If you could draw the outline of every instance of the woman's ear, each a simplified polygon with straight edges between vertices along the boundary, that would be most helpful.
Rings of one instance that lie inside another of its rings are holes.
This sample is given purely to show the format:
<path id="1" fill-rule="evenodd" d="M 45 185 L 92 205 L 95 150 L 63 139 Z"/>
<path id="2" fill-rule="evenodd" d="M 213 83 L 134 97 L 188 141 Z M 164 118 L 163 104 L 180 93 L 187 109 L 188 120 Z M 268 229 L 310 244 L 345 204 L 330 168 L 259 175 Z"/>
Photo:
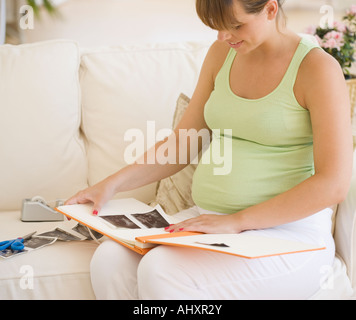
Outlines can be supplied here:
<path id="1" fill-rule="evenodd" d="M 279 9 L 279 7 L 278 0 L 269 0 L 265 7 L 265 11 L 267 14 L 267 16 L 268 20 L 272 20 L 276 19 Z"/>

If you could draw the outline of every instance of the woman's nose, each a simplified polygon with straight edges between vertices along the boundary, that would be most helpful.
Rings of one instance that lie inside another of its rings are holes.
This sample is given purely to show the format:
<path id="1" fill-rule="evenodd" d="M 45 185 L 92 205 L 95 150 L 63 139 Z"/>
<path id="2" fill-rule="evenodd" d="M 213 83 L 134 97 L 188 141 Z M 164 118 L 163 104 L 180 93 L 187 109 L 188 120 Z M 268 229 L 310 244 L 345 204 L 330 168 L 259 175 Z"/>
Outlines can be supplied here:
<path id="1" fill-rule="evenodd" d="M 228 40 L 231 36 L 229 32 L 227 31 L 219 31 L 218 34 L 218 40 L 220 41 L 224 41 Z"/>

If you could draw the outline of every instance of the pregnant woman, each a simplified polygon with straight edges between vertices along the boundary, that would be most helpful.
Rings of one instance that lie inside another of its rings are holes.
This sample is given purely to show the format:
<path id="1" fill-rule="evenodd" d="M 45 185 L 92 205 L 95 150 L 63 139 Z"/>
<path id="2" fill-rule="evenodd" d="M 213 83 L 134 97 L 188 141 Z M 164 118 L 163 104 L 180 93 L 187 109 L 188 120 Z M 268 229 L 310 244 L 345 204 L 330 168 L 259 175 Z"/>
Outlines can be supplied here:
<path id="1" fill-rule="evenodd" d="M 333 264 L 335 250 L 331 230 L 331 207 L 345 199 L 350 183 L 352 166 L 352 141 L 348 92 L 340 66 L 332 57 L 307 40 L 301 38 L 286 27 L 280 0 L 196 0 L 197 13 L 205 24 L 218 31 L 218 40 L 211 46 L 203 65 L 198 83 L 190 103 L 181 121 L 173 134 L 175 138 L 159 142 L 142 157 L 147 160 L 164 142 L 173 141 L 179 158 L 179 129 L 210 130 L 212 141 L 231 139 L 232 169 L 227 175 L 216 175 L 214 163 L 199 163 L 193 178 L 192 195 L 196 206 L 177 214 L 185 221 L 167 228 L 167 232 L 194 231 L 219 234 L 244 232 L 301 241 L 326 244 L 327 250 L 251 260 L 207 251 L 163 246 L 156 247 L 143 257 L 109 240 L 99 246 L 91 262 L 91 275 L 94 292 L 99 299 L 307 299 L 320 289 L 320 269 Z M 94 186 L 79 192 L 65 204 L 93 202 L 94 215 L 115 193 L 134 189 L 172 175 L 183 169 L 188 164 L 148 164 L 141 161 L 123 169 Z M 213 129 L 230 129 L 231 136 L 216 136 Z M 211 147 L 204 152 L 214 152 Z"/>

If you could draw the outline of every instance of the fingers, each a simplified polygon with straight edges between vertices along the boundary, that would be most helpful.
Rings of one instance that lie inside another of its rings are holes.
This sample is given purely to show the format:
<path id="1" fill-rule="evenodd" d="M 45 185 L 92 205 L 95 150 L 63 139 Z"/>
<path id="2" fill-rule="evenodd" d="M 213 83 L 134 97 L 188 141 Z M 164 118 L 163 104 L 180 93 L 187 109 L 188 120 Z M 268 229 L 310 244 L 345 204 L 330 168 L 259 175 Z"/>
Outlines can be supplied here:
<path id="1" fill-rule="evenodd" d="M 103 193 L 97 192 L 92 192 L 93 189 L 88 188 L 88 189 L 79 192 L 75 195 L 67 200 L 64 205 L 84 204 L 89 203 L 93 203 L 93 207 L 92 212 L 93 215 L 97 216 L 105 203 L 107 201 Z"/>
<path id="2" fill-rule="evenodd" d="M 68 199 L 64 202 L 64 205 L 73 205 L 78 203 L 77 196 L 77 195 L 74 196 Z M 71 221 L 71 217 L 70 219 L 67 215 L 66 217 L 67 221 Z"/>
<path id="3" fill-rule="evenodd" d="M 110 177 L 92 186 L 79 192 L 64 203 L 67 205 L 78 204 L 93 203 L 92 214 L 94 215 L 98 215 L 105 203 L 111 199 L 115 193 L 115 185 Z"/>
<path id="4" fill-rule="evenodd" d="M 64 205 L 85 204 L 83 203 L 86 203 L 91 202 L 90 198 L 85 194 L 85 190 L 77 193 L 77 194 L 65 201 Z"/>
<path id="5" fill-rule="evenodd" d="M 97 216 L 100 212 L 103 206 L 111 199 L 112 195 L 111 193 L 100 192 L 96 194 L 95 195 L 92 199 L 91 197 L 91 201 L 93 204 L 93 212 L 92 210 L 93 215 Z"/>
<path id="6" fill-rule="evenodd" d="M 93 214 L 95 216 L 97 216 L 101 210 L 103 204 L 102 204 L 99 202 L 94 202 L 93 209 L 92 215 Z"/>
<path id="7" fill-rule="evenodd" d="M 76 197 L 73 197 L 69 199 L 64 202 L 64 205 L 70 205 L 77 204 L 77 202 Z"/>
<path id="8" fill-rule="evenodd" d="M 171 224 L 171 225 L 165 228 L 165 231 L 170 233 L 177 232 L 187 231 L 186 229 L 185 231 L 183 227 L 179 227 L 179 225 L 175 225 Z"/>
<path id="9" fill-rule="evenodd" d="M 216 215 L 211 214 L 207 215 L 202 215 L 198 217 L 183 221 L 183 222 L 167 227 L 166 231 L 171 233 L 178 232 L 186 231 L 206 233 L 215 234 L 219 233 L 224 234 L 237 233 L 241 232 L 236 225 L 236 222 L 233 215 Z"/>
<path id="10" fill-rule="evenodd" d="M 90 202 L 94 203 L 93 214 L 93 215 L 97 215 L 99 211 L 101 208 L 102 207 L 97 205 L 95 208 L 95 204 L 93 200 L 86 194 L 86 190 L 84 190 L 77 193 L 77 194 L 65 201 L 64 205 L 68 205 L 81 204 L 90 203 Z M 69 220 L 71 219 L 66 218 Z"/>
<path id="11" fill-rule="evenodd" d="M 201 217 L 197 217 L 199 218 L 194 218 L 186 220 L 177 224 L 172 224 L 168 227 L 165 228 L 165 231 L 171 233 L 189 231 L 200 231 L 199 224 L 200 226 Z"/>

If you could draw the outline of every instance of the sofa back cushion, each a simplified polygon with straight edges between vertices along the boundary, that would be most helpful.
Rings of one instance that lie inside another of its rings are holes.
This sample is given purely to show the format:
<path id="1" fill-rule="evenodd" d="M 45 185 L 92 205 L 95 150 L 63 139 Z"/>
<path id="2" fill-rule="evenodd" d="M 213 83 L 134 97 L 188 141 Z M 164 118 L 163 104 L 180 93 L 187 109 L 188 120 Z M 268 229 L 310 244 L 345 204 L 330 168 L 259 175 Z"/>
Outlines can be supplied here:
<path id="1" fill-rule="evenodd" d="M 86 186 L 87 169 L 84 145 L 79 136 L 80 116 L 80 92 L 78 74 L 80 62 L 80 56 L 78 46 L 72 41 L 49 41 L 39 43 L 16 46 L 6 45 L 0 47 L 0 144 L 1 156 L 0 165 L 1 174 L 0 185 L 0 210 L 17 210 L 21 208 L 23 199 L 39 195 L 49 201 L 68 197 L 80 189 Z"/>
<path id="2" fill-rule="evenodd" d="M 155 201 L 150 204 L 153 205 L 159 204 L 167 214 L 172 215 L 196 205 L 193 201 L 191 191 L 193 175 L 198 164 L 191 163 L 182 170 L 175 174 L 160 181 L 157 186 Z M 173 120 L 172 128 L 176 128 L 183 116 L 189 104 L 190 100 L 185 94 L 181 93 L 177 100 L 175 113 Z"/>
<path id="3" fill-rule="evenodd" d="M 82 129 L 86 137 L 89 169 L 89 185 L 94 184 L 132 162 L 125 155 L 126 148 L 130 147 L 135 141 L 135 132 L 142 134 L 145 150 L 150 147 L 156 142 L 155 135 L 159 130 L 172 128 L 172 119 L 174 114 L 177 98 L 182 91 L 191 96 L 195 88 L 203 61 L 211 43 L 178 43 L 176 44 L 148 44 L 137 46 L 124 46 L 84 52 L 82 56 L 81 75 L 82 100 L 83 114 Z M 127 197 L 131 196 L 145 202 L 152 201 L 155 197 L 156 184 L 152 184 L 134 191 L 118 194 L 117 197 Z"/>
<path id="4" fill-rule="evenodd" d="M 336 222 L 335 233 L 334 237 L 336 246 L 336 250 L 339 255 L 344 261 L 347 267 L 348 274 L 350 279 L 353 287 L 356 291 L 356 172 L 354 171 L 350 189 L 348 194 L 346 198 L 338 207 L 338 211 L 336 217 Z"/>

